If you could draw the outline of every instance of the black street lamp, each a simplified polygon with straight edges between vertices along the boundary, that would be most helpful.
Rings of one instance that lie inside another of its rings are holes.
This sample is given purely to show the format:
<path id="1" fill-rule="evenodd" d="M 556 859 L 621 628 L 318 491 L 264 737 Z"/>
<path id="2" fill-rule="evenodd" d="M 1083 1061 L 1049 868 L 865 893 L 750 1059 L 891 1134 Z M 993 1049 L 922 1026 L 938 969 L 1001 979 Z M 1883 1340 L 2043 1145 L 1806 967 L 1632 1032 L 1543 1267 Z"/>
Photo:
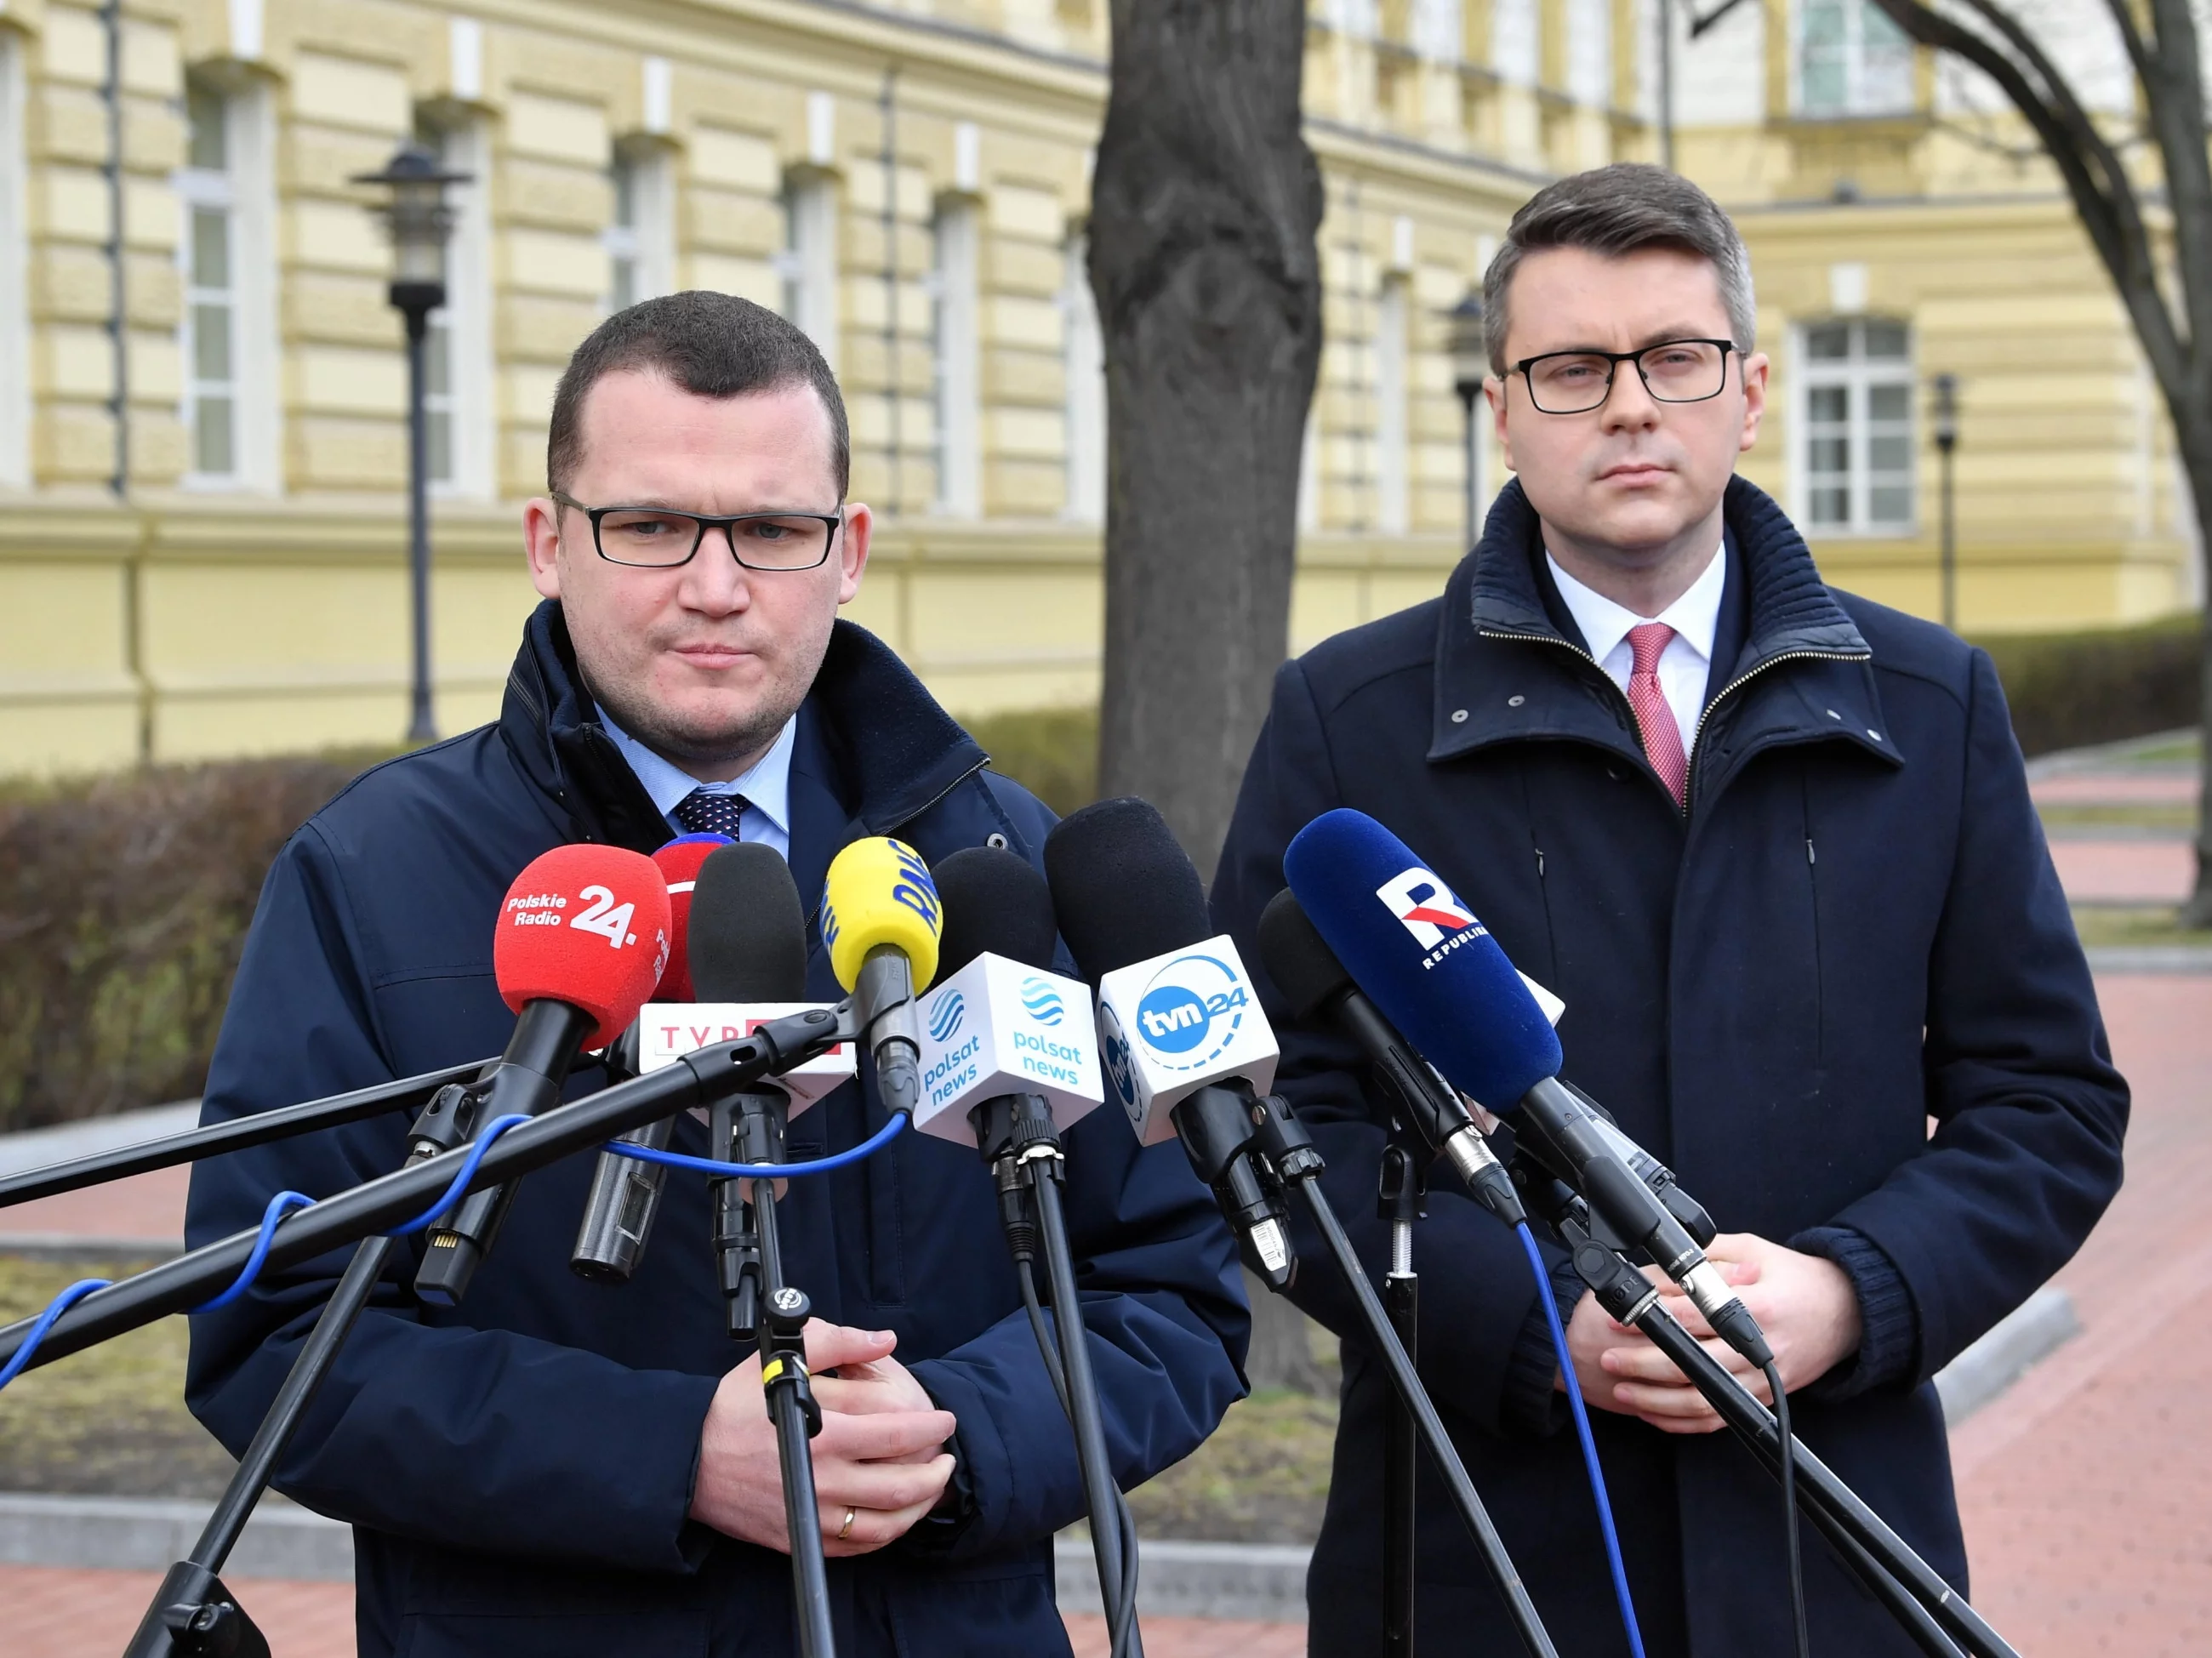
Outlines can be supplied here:
<path id="1" fill-rule="evenodd" d="M 403 144 L 381 172 L 355 176 L 353 183 L 386 186 L 391 198 L 375 210 L 386 222 L 395 249 L 395 273 L 388 290 L 390 302 L 404 318 L 408 343 L 409 379 L 410 507 L 412 655 L 411 709 L 406 740 L 413 744 L 434 741 L 436 736 L 432 708 L 428 606 L 429 573 L 428 421 L 425 405 L 428 313 L 445 305 L 444 251 L 453 222 L 453 210 L 445 198 L 447 185 L 470 182 L 471 174 L 446 171 L 430 151 L 410 141 Z"/>
<path id="2" fill-rule="evenodd" d="M 1946 628 L 1956 631 L 1956 547 L 1954 501 L 1954 452 L 1959 437 L 1958 376 L 1949 373 L 1936 374 L 1932 381 L 1933 434 L 1940 460 L 1940 522 L 1942 618 Z"/>
<path id="3" fill-rule="evenodd" d="M 1475 409 L 1488 373 L 1488 354 L 1485 338 L 1483 304 L 1479 290 L 1471 288 L 1445 315 L 1454 388 L 1462 405 L 1465 483 L 1464 541 L 1471 549 L 1479 537 L 1480 509 L 1480 451 Z"/>

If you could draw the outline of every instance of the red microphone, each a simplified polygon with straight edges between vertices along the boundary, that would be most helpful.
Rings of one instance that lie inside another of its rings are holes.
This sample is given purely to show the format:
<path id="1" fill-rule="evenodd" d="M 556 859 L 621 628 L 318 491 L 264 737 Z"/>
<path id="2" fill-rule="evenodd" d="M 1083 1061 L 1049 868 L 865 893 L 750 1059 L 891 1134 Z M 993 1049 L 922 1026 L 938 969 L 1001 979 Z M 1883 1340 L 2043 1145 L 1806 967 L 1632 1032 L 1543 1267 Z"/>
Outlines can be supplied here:
<path id="1" fill-rule="evenodd" d="M 519 1113 L 535 1116 L 556 1104 L 568 1070 L 582 1048 L 605 1047 L 630 1023 L 661 976 L 670 955 L 671 910 L 665 881 L 653 860 L 639 853 L 600 844 L 556 847 L 532 862 L 511 886 L 501 906 L 494 939 L 494 971 L 501 996 L 519 1017 L 502 1059 L 473 1086 L 475 1130 L 501 1116 Z M 434 1305 L 457 1305 L 492 1242 L 514 1194 L 511 1181 L 471 1193 L 429 1231 L 426 1257 L 415 1281 L 416 1294 Z"/>
<path id="2" fill-rule="evenodd" d="M 651 856 L 666 884 L 671 908 L 670 956 L 657 987 L 647 999 L 657 1002 L 689 1002 L 696 999 L 688 951 L 688 925 L 692 896 L 699 871 L 708 857 L 719 847 L 732 843 L 729 836 L 711 833 L 685 835 L 665 844 Z"/>
<path id="3" fill-rule="evenodd" d="M 626 1283 L 635 1272 L 653 1224 L 667 1172 L 666 1166 L 603 1150 L 598 1157 L 572 1253 L 571 1269 L 587 1281 L 609 1284 Z M 714 832 L 678 836 L 657 850 L 651 859 L 666 881 L 672 914 L 671 953 L 650 1002 L 691 1003 L 696 994 L 690 969 L 688 928 L 699 871 L 711 854 L 731 843 L 730 837 Z M 607 1054 L 609 1074 L 617 1080 L 638 1073 L 642 1042 L 638 1026 L 633 1024 Z M 622 1141 L 665 1150 L 673 1133 L 673 1116 L 647 1123 L 619 1137 Z"/>

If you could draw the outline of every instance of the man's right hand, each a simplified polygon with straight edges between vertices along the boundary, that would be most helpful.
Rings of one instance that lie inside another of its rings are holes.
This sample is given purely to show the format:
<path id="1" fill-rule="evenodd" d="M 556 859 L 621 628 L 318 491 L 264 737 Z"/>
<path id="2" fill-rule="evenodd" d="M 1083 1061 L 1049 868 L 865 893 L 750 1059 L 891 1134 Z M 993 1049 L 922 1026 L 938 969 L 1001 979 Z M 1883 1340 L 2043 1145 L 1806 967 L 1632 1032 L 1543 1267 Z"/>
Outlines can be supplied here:
<path id="1" fill-rule="evenodd" d="M 1567 1348 L 1584 1402 L 1592 1408 L 1634 1416 L 1662 1431 L 1675 1434 L 1705 1434 L 1723 1426 L 1723 1419 L 1698 1391 L 1640 1330 L 1616 1322 L 1587 1291 L 1577 1303 L 1565 1327 Z M 1747 1361 L 1716 1337 L 1707 1336 L 1701 1342 L 1714 1358 L 1757 1390 L 1764 1382 Z M 1715 1262 L 1729 1281 L 1740 1289 L 1759 1280 L 1759 1268 L 1744 1262 Z M 1673 1287 L 1656 1266 L 1643 1270 L 1656 1286 Z M 1563 1377 L 1555 1376 L 1555 1388 L 1569 1385 Z"/>
<path id="2" fill-rule="evenodd" d="M 813 1320 L 805 1332 L 808 1366 L 816 1372 L 847 1365 L 871 1381 L 895 1372 L 909 1390 L 873 1387 L 865 1402 L 825 1377 L 817 1393 L 823 1406 L 822 1431 L 810 1442 L 825 1555 L 834 1558 L 872 1552 L 902 1535 L 938 1503 L 951 1476 L 955 1459 L 943 1449 L 957 1428 L 951 1412 L 908 1406 L 927 1396 L 890 1356 L 896 1342 L 892 1333 L 860 1330 Z M 689 1516 L 735 1539 L 789 1552 L 777 1442 L 760 1380 L 761 1362 L 757 1353 L 722 1377 L 702 1426 L 700 1467 Z M 848 1508 L 855 1516 L 844 1539 L 838 1539 Z"/>

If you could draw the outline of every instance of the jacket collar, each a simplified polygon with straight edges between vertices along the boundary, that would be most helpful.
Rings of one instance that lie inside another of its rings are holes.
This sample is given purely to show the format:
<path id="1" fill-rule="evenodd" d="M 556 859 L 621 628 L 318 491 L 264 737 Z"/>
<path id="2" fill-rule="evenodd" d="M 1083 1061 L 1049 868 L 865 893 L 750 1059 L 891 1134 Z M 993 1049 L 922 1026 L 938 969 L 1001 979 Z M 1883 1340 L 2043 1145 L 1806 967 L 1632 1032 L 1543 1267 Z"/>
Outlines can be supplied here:
<path id="1" fill-rule="evenodd" d="M 984 753 L 886 646 L 864 629 L 842 620 L 835 624 L 823 661 L 801 712 L 800 749 L 793 767 L 806 766 L 840 799 L 849 817 L 836 829 L 840 840 L 893 833 L 987 763 Z M 532 614 L 507 682 L 500 725 L 502 738 L 526 776 L 567 819 L 574 839 L 609 842 L 649 853 L 670 838 L 669 828 L 601 726 L 598 708 L 582 683 L 558 601 L 546 600 Z M 825 862 L 836 847 L 808 847 L 808 860 Z M 803 829 L 826 825 L 800 823 L 793 815 L 794 853 Z"/>
<path id="2" fill-rule="evenodd" d="M 1536 571 L 1541 544 L 1538 518 L 1516 478 L 1499 493 L 1476 549 L 1455 569 L 1448 584 L 1440 622 L 1429 760 L 1440 761 L 1504 740 L 1548 738 L 1589 740 L 1641 758 L 1619 693 L 1558 625 L 1547 605 Z M 1873 653 L 1856 626 L 1826 586 L 1799 532 L 1777 502 L 1738 477 L 1728 484 L 1723 507 L 1725 530 L 1740 550 L 1746 589 L 1744 646 L 1708 706 L 1759 680 L 1759 709 L 1739 716 L 1738 761 L 1754 736 L 1758 744 L 1842 737 L 1896 763 L 1868 665 Z M 1765 671 L 1784 662 L 1804 671 L 1767 676 Z"/>

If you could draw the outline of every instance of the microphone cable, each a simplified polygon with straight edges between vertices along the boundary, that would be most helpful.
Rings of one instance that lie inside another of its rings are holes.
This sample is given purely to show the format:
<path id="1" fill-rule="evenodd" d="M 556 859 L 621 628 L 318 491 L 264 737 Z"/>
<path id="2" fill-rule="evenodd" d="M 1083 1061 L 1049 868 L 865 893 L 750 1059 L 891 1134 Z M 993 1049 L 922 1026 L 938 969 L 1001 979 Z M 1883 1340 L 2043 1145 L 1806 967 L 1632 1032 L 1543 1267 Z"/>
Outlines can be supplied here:
<path id="1" fill-rule="evenodd" d="M 1612 1510 L 1587 1413 L 1550 1284 L 1550 1277 L 1528 1224 L 1523 1220 L 1515 1227 L 1535 1279 L 1538 1302 L 1543 1309 L 1561 1370 L 1563 1386 L 1583 1455 L 1614 1590 L 1632 1658 L 1644 1658 L 1644 1649 L 1627 1581 Z"/>
<path id="2" fill-rule="evenodd" d="M 1786 1394 L 1777 1363 L 1770 1362 L 1762 1367 L 1770 1386 L 1778 1441 L 1780 1482 L 1784 1503 L 1788 1564 L 1797 1658 L 1810 1658 L 1808 1626 L 1804 1589 L 1796 1487 L 1796 1451 Z"/>

